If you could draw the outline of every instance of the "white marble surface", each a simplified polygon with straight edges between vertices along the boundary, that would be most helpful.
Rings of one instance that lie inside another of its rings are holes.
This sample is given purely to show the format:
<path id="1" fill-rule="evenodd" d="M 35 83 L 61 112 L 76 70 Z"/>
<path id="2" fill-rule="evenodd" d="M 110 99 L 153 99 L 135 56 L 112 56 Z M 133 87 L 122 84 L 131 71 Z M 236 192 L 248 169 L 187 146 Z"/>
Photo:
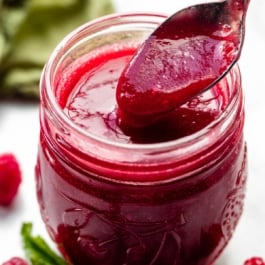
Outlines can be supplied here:
<path id="1" fill-rule="evenodd" d="M 241 265 L 246 258 L 254 255 L 265 256 L 265 208 L 264 204 L 265 198 L 265 118 L 265 69 L 264 65 L 265 59 L 264 45 L 265 41 L 265 0 L 251 0 L 247 21 L 246 36 L 244 48 L 240 61 L 245 93 L 246 109 L 245 137 L 248 144 L 249 166 L 249 175 L 246 204 L 243 216 L 232 240 L 218 261 L 216 265 Z M 20 162 L 23 173 L 23 182 L 17 199 L 11 209 L 0 208 L 0 263 L 13 256 L 23 255 L 19 233 L 21 222 L 30 221 L 34 223 L 34 232 L 42 235 L 48 239 L 45 229 L 41 221 L 35 197 L 34 176 L 34 167 L 36 159 L 39 126 L 38 121 L 38 105 L 20 103 L 6 104 L 0 102 L 0 153 L 9 151 L 16 154 Z M 117 10 L 122 12 L 133 11 L 150 11 L 172 13 L 180 8 L 201 1 L 181 0 L 115 0 Z"/>

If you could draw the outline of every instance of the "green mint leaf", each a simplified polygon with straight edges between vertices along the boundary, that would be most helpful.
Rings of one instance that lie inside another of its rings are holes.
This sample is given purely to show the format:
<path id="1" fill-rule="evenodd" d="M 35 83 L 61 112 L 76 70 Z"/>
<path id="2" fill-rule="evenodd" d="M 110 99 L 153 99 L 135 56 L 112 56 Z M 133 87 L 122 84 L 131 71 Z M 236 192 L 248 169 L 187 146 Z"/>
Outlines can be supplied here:
<path id="1" fill-rule="evenodd" d="M 64 259 L 53 251 L 41 236 L 33 236 L 32 233 L 32 223 L 24 223 L 22 226 L 21 230 L 21 234 L 23 242 L 23 247 L 25 251 L 27 257 L 30 261 L 32 265 L 68 265 Z"/>

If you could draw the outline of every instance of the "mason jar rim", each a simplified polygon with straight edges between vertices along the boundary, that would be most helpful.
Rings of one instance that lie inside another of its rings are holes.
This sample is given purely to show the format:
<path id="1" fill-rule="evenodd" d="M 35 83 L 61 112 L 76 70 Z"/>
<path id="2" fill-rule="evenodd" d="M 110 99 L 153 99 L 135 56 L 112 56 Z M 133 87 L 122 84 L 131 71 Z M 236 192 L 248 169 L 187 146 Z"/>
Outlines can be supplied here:
<path id="1" fill-rule="evenodd" d="M 54 63 L 59 54 L 64 51 L 64 47 L 79 34 L 88 29 L 98 25 L 101 23 L 110 22 L 116 19 L 120 20 L 125 19 L 129 19 L 129 22 L 143 22 L 154 23 L 154 19 L 161 22 L 168 17 L 164 14 L 159 13 L 137 12 L 117 13 L 108 15 L 95 19 L 80 26 L 71 32 L 60 41 L 51 54 L 44 68 L 41 79 L 45 84 L 45 91 L 41 91 L 41 98 L 44 93 L 49 99 L 49 103 L 54 111 L 53 113 L 59 120 L 64 122 L 70 128 L 87 138 L 107 146 L 116 147 L 125 150 L 142 150 L 146 151 L 163 150 L 171 149 L 172 147 L 183 148 L 193 146 L 195 150 L 205 144 L 205 137 L 210 134 L 211 130 L 220 124 L 231 112 L 237 100 L 238 96 L 232 99 L 230 103 L 226 107 L 226 111 L 224 111 L 214 120 L 202 129 L 190 135 L 182 137 L 178 139 L 162 142 L 142 144 L 138 143 L 123 143 L 111 141 L 112 140 L 103 139 L 83 129 L 72 121 L 63 111 L 56 99 L 55 93 L 53 92 L 51 79 Z M 115 27 L 115 24 L 109 24 L 108 27 Z M 239 71 L 237 63 L 234 67 Z"/>

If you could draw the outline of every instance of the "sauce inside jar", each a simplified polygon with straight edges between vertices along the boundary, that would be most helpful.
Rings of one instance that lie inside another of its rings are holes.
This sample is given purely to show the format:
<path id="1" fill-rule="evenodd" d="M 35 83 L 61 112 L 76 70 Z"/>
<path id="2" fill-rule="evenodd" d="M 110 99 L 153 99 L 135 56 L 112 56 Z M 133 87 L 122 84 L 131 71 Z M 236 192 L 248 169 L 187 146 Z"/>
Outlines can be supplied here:
<path id="1" fill-rule="evenodd" d="M 219 83 L 199 96 L 185 103 L 160 122 L 150 127 L 135 130 L 125 126 L 119 121 L 115 93 L 116 84 L 122 71 L 144 38 L 139 32 L 147 32 L 146 27 L 140 24 L 158 17 L 151 15 L 132 15 L 116 16 L 84 26 L 61 43 L 44 70 L 41 84 L 42 94 L 40 113 L 41 127 L 38 161 L 36 168 L 37 194 L 43 219 L 51 236 L 64 256 L 73 264 L 80 265 L 209 265 L 217 258 L 232 236 L 243 209 L 246 177 L 246 151 L 243 136 L 244 112 L 240 73 L 237 65 Z M 91 32 L 96 29 L 102 31 L 102 23 L 109 29 L 102 36 Z M 83 37 L 87 42 L 79 44 L 75 43 Z M 85 50 L 91 43 L 96 46 L 89 51 Z M 110 28 L 114 37 L 108 38 Z M 132 29 L 138 32 L 132 35 Z M 86 39 L 90 34 L 93 39 Z M 130 36 L 128 41 L 124 36 Z M 102 45 L 101 40 L 107 41 Z"/>

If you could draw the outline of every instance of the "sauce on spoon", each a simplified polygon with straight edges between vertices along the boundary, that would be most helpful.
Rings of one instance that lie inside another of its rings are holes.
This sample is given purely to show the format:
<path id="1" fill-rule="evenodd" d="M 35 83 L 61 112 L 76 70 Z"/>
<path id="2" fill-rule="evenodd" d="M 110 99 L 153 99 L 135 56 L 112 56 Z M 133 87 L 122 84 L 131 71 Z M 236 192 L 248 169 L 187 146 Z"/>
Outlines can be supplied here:
<path id="1" fill-rule="evenodd" d="M 120 77 L 118 82 L 116 96 L 119 108 L 119 114 L 121 122 L 132 127 L 143 127 L 148 126 L 200 93 L 212 86 L 222 78 L 231 68 L 239 58 L 244 38 L 244 22 L 249 0 L 228 0 L 221 2 L 209 3 L 192 6 L 182 10 L 171 16 L 154 31 L 144 43 L 131 60 Z"/>

